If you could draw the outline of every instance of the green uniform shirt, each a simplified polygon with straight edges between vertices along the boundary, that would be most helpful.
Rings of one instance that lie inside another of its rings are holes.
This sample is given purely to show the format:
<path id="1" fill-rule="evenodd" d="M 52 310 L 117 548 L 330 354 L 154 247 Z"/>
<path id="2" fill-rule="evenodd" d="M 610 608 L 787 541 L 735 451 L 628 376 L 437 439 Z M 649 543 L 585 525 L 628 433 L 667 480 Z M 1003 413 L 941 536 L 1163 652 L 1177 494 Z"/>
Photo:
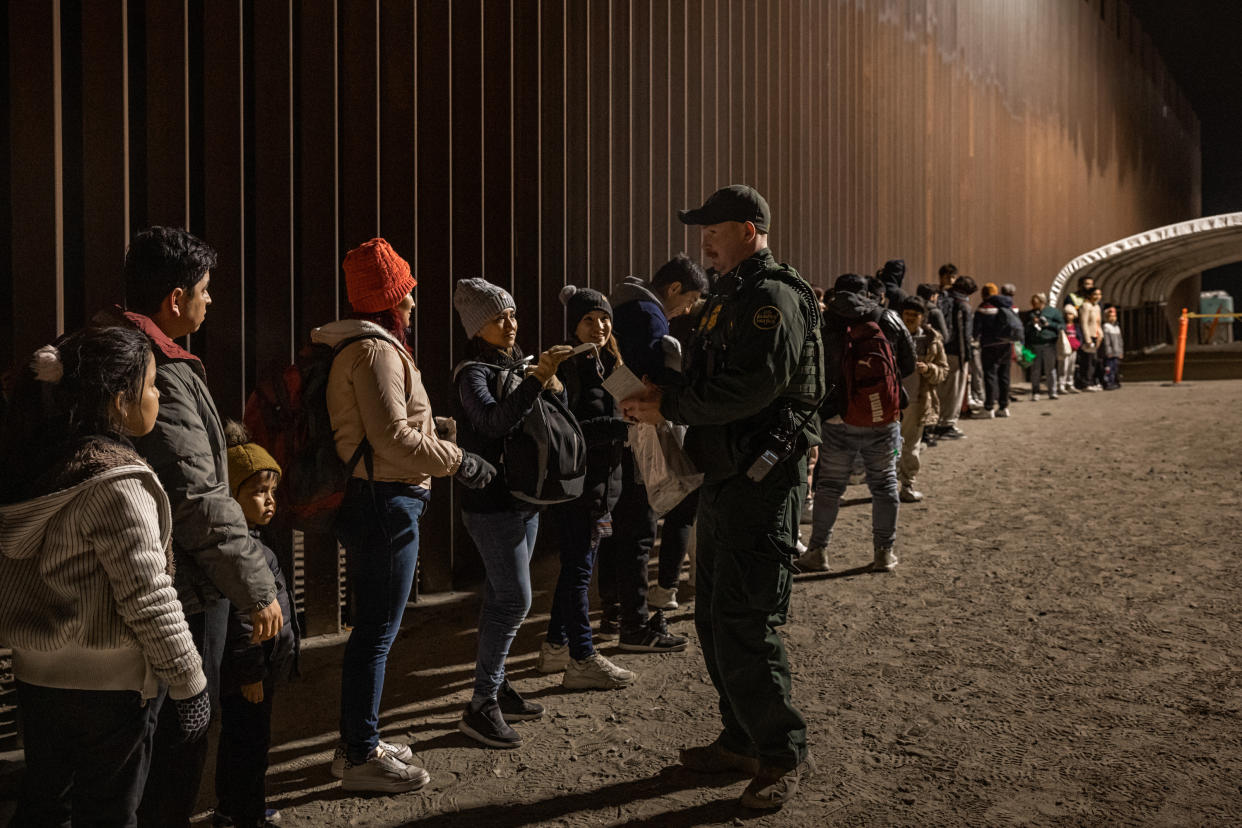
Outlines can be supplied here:
<path id="1" fill-rule="evenodd" d="M 660 412 L 670 420 L 690 426 L 685 441 L 686 451 L 710 482 L 746 471 L 761 442 L 777 424 L 781 401 L 791 401 L 798 418 L 816 405 L 823 392 L 823 360 L 818 311 L 811 289 L 789 265 L 779 264 L 766 247 L 748 258 L 721 280 L 736 280 L 737 289 L 729 295 L 715 295 L 705 309 L 690 349 L 684 384 L 665 388 Z M 804 430 L 805 446 L 818 444 L 818 432 L 809 424 Z"/>

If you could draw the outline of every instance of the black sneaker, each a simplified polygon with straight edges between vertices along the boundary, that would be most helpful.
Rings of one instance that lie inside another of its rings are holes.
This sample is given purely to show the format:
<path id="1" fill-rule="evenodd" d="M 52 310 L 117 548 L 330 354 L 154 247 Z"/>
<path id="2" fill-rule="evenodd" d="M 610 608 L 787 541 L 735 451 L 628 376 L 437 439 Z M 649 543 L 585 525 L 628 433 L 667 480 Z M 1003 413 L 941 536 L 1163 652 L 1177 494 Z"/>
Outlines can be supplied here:
<path id="1" fill-rule="evenodd" d="M 650 618 L 645 626 L 633 631 L 622 630 L 620 636 L 620 649 L 624 651 L 661 653 L 668 652 L 679 652 L 685 650 L 688 642 L 685 637 L 670 634 L 662 611 L 656 611 Z"/>
<path id="2" fill-rule="evenodd" d="M 497 699 L 498 706 L 503 716 L 506 721 L 522 721 L 538 719 L 543 715 L 544 709 L 543 705 L 525 700 L 511 685 L 506 679 L 501 686 Z"/>
<path id="3" fill-rule="evenodd" d="M 953 426 L 946 429 L 943 433 L 939 435 L 939 439 L 949 439 L 953 440 L 966 438 L 967 435 L 955 426 Z"/>
<path id="4" fill-rule="evenodd" d="M 497 701 L 493 698 L 478 704 L 472 701 L 467 706 L 458 725 L 459 730 L 482 744 L 492 747 L 509 749 L 520 747 L 522 743 L 522 737 L 506 724 Z"/>
<path id="5" fill-rule="evenodd" d="M 594 637 L 597 640 L 610 640 L 615 638 L 619 635 L 620 629 L 619 617 L 620 613 L 620 609 L 619 605 L 605 606 L 598 625 L 597 631 Z"/>

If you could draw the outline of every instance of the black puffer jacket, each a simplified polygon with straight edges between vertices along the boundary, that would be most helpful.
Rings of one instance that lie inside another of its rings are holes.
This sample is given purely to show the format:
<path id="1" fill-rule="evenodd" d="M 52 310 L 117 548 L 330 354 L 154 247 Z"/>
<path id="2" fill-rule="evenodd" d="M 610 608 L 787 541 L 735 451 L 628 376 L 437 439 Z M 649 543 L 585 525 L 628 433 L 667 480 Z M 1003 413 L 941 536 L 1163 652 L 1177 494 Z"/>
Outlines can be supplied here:
<path id="1" fill-rule="evenodd" d="M 821 417 L 826 420 L 843 414 L 845 407 L 843 360 L 848 326 L 862 320 L 876 322 L 893 348 L 898 370 L 902 379 L 914 372 L 916 363 L 914 344 L 908 330 L 896 312 L 882 308 L 870 297 L 858 293 L 838 292 L 832 295 L 824 315 L 823 334 L 825 357 L 825 370 L 829 392 L 820 409 Z"/>
<path id="2" fill-rule="evenodd" d="M 884 285 L 888 308 L 896 310 L 901 301 L 908 295 L 901 287 L 906 273 L 906 265 L 904 259 L 888 260 L 883 267 L 876 275 Z"/>
<path id="3" fill-rule="evenodd" d="M 557 373 L 564 387 L 568 406 L 579 422 L 587 447 L 586 476 L 583 495 L 574 505 L 589 503 L 592 516 L 598 518 L 611 511 L 620 495 L 622 449 L 628 433 L 627 423 L 621 418 L 618 403 L 603 387 L 602 382 L 615 366 L 616 358 L 606 350 L 601 350 L 599 359 L 589 353 L 574 357 L 561 363 Z"/>
<path id="4" fill-rule="evenodd" d="M 250 536 L 261 550 L 276 585 L 277 597 L 284 619 L 283 627 L 275 637 L 259 644 L 250 643 L 253 630 L 250 612 L 232 604 L 228 625 L 227 644 L 221 670 L 221 695 L 240 694 L 242 685 L 262 682 L 269 687 L 273 682 L 286 680 L 295 671 L 299 639 L 292 600 L 275 554 L 261 539 L 257 531 L 251 530 Z"/>

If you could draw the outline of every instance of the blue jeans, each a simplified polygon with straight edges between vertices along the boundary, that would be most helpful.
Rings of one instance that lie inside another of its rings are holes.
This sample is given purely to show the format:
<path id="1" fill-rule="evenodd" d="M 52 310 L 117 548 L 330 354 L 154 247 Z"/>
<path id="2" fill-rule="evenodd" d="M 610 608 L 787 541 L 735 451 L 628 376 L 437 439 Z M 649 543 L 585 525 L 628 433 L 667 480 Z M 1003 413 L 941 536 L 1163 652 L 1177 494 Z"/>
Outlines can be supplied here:
<path id="1" fill-rule="evenodd" d="M 863 427 L 844 424 L 825 423 L 822 428 L 823 440 L 819 456 L 810 547 L 827 546 L 839 511 L 840 499 L 846 488 L 855 454 L 861 454 L 865 467 L 866 481 L 872 495 L 872 522 L 874 549 L 893 547 L 895 540 L 899 503 L 896 462 L 901 450 L 900 423 L 877 427 Z"/>
<path id="2" fill-rule="evenodd" d="M 157 710 L 149 703 L 144 704 L 138 692 L 58 689 L 18 682 L 16 688 L 24 726 L 26 767 L 17 809 L 10 826 L 115 826 L 119 828 L 137 825 L 136 812 L 146 782 Z"/>
<path id="3" fill-rule="evenodd" d="M 531 601 L 530 562 L 539 524 L 539 512 L 532 508 L 489 513 L 477 512 L 462 512 L 463 521 L 483 560 L 486 576 L 484 598 L 480 614 L 478 648 L 472 701 L 479 702 L 495 698 L 505 678 L 505 662 L 510 646 L 529 610 Z"/>
<path id="4" fill-rule="evenodd" d="M 550 514 L 557 532 L 560 551 L 561 566 L 555 590 L 546 638 L 549 643 L 556 645 L 568 644 L 570 656 L 577 660 L 587 659 L 594 651 L 589 615 L 589 588 L 599 541 L 597 530 L 597 519 L 592 516 L 590 505 L 582 501 L 577 501 L 552 508 Z"/>
<path id="5" fill-rule="evenodd" d="M 354 599 L 353 630 L 345 647 L 341 679 L 340 732 L 350 763 L 362 763 L 378 743 L 379 710 L 390 646 L 398 633 L 416 572 L 419 538 L 418 521 L 426 506 L 427 491 L 409 484 L 389 482 L 370 483 L 360 479 L 350 480 L 336 520 L 336 533 L 347 552 L 347 573 Z"/>

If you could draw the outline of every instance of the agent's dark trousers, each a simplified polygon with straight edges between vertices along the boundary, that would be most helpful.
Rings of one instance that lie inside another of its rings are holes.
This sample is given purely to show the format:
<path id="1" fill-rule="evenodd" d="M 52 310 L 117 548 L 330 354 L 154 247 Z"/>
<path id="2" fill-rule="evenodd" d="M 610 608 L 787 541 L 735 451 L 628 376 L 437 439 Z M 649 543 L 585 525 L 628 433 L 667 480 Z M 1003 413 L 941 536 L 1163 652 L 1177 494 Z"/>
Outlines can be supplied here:
<path id="1" fill-rule="evenodd" d="M 646 609 L 649 555 L 655 540 L 656 517 L 649 504 L 645 487 L 636 479 L 633 453 L 627 448 L 622 456 L 622 486 L 620 496 L 612 512 L 612 536 L 602 540 L 599 552 L 599 593 L 604 607 L 620 604 L 620 622 L 622 630 L 633 631 L 645 625 L 649 616 Z"/>
<path id="2" fill-rule="evenodd" d="M 546 638 L 549 643 L 557 645 L 568 644 L 571 658 L 578 660 L 586 659 L 595 652 L 590 625 L 589 589 L 599 540 L 596 532 L 597 520 L 592 516 L 590 505 L 579 500 L 551 508 L 548 516 L 557 533 L 561 564 L 553 601 Z"/>
<path id="3" fill-rule="evenodd" d="M 271 681 L 264 682 L 264 700 L 257 704 L 249 702 L 241 694 L 225 696 L 222 700 L 221 729 L 217 754 L 215 784 L 217 799 L 216 813 L 230 817 L 237 826 L 251 826 L 259 823 L 266 810 L 265 781 L 271 737 L 271 716 L 274 690 Z"/>
<path id="4" fill-rule="evenodd" d="M 981 347 L 985 392 L 984 409 L 989 410 L 994 408 L 1005 409 L 1009 406 L 1010 366 L 1013 347 L 1008 343 Z"/>
<path id="5" fill-rule="evenodd" d="M 26 769 L 17 809 L 9 825 L 13 828 L 104 826 L 111 828 L 130 828 L 136 825 L 136 812 L 148 773 L 154 729 L 154 715 L 150 704 L 144 705 L 138 692 L 53 689 L 16 681 L 16 689 L 24 728 Z"/>
<path id="6" fill-rule="evenodd" d="M 806 493 L 807 464 L 805 454 L 774 467 L 760 484 L 740 475 L 701 487 L 698 517 L 695 623 L 708 673 L 719 696 L 719 707 L 723 725 L 722 744 L 735 752 L 758 757 L 764 764 L 789 769 L 797 766 L 806 755 L 806 723 L 790 699 L 791 675 L 784 647 L 776 628 L 786 623 L 793 575 L 768 548 L 766 536 L 770 534 L 789 547 L 796 542 L 798 512 Z"/>
<path id="7" fill-rule="evenodd" d="M 692 528 L 698 508 L 699 492 L 695 490 L 689 494 L 675 507 L 665 515 L 661 531 L 658 572 L 658 584 L 665 589 L 671 589 L 677 586 L 682 565 L 685 559 Z"/>
<path id="8" fill-rule="evenodd" d="M 206 736 L 193 743 L 182 743 L 175 706 L 164 691 L 152 704 L 158 707 L 158 715 L 149 775 L 138 813 L 138 824 L 144 828 L 188 828 L 193 814 L 208 753 L 208 740 Z M 201 655 L 214 715 L 219 711 L 219 675 L 226 640 L 229 605 L 228 600 L 221 599 L 208 603 L 204 611 L 186 617 L 195 644 Z"/>

